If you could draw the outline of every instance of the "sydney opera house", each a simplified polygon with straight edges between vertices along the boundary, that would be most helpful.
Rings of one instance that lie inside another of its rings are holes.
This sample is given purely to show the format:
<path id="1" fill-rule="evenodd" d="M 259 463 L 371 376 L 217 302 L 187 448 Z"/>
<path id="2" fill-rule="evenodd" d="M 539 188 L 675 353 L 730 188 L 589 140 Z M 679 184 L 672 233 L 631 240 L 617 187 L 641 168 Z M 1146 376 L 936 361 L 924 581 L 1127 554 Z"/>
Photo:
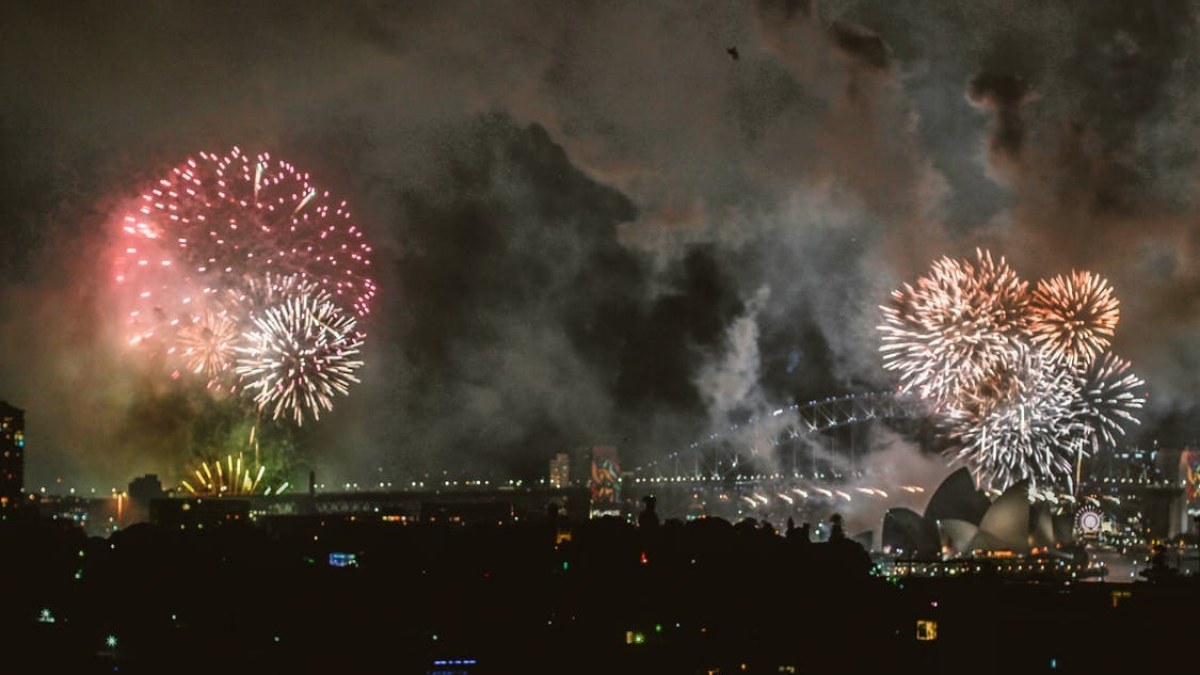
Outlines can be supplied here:
<path id="1" fill-rule="evenodd" d="M 949 475 L 934 492 L 922 514 L 910 508 L 891 508 L 884 516 L 877 560 L 888 574 L 934 576 L 992 572 L 1009 576 L 1063 580 L 1110 577 L 1113 571 L 1127 577 L 1138 574 L 1139 562 L 1149 562 L 1149 551 L 1169 537 L 1154 534 L 1160 529 L 1153 516 L 1156 506 L 1151 489 L 1138 494 L 1126 490 L 1121 498 L 1084 494 L 1079 498 L 1049 494 L 1033 489 L 1027 480 L 1016 483 L 993 499 L 977 489 L 966 467 Z"/>
<path id="2" fill-rule="evenodd" d="M 969 471 L 964 468 L 951 474 L 938 488 L 930 499 L 924 515 L 907 508 L 893 508 L 888 511 L 883 520 L 882 543 L 885 551 L 913 560 L 932 560 L 983 552 L 1021 555 L 1074 543 L 1073 515 L 1032 493 L 1028 480 L 1015 483 L 994 501 L 976 489 Z"/>

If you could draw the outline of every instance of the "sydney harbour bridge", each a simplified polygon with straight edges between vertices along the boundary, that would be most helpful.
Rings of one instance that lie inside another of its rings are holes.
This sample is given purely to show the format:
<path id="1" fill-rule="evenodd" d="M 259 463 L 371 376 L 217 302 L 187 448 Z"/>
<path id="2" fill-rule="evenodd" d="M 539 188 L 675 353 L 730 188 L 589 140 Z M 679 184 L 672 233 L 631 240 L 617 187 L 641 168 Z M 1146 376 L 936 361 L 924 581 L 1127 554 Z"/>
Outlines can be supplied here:
<path id="1" fill-rule="evenodd" d="M 865 490 L 858 481 L 876 443 L 873 426 L 883 424 L 892 432 L 920 443 L 927 431 L 928 409 L 918 397 L 892 392 L 874 392 L 833 397 L 790 405 L 761 414 L 639 464 L 622 468 L 623 482 L 631 496 L 651 491 L 666 498 L 671 493 L 727 491 L 743 500 L 763 499 L 762 494 L 799 493 L 805 502 L 850 499 L 846 490 Z M 492 487 L 451 487 L 444 489 L 422 487 L 414 490 L 353 490 L 252 498 L 258 508 L 267 513 L 294 513 L 306 510 L 323 515 L 416 512 L 421 502 L 453 500 L 479 502 L 520 499 L 539 503 L 564 497 L 571 490 L 580 491 L 586 500 L 587 487 L 555 488 L 548 486 L 529 486 L 503 493 Z"/>
<path id="2" fill-rule="evenodd" d="M 893 392 L 872 392 L 815 400 L 776 409 L 691 443 L 686 447 L 638 466 L 633 471 L 637 479 L 644 482 L 749 480 L 766 475 L 823 478 L 845 471 L 854 471 L 872 449 L 869 425 L 886 421 L 890 428 L 903 434 L 916 437 L 928 433 L 923 426 L 929 415 L 928 407 L 919 397 Z"/>

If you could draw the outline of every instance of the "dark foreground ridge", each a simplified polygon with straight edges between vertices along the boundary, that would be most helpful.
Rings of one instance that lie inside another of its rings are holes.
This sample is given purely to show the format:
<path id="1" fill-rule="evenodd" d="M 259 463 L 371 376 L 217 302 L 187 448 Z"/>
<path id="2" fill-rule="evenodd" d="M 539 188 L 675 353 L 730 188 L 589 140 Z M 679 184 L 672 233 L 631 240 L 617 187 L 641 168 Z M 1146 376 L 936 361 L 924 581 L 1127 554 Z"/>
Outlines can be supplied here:
<path id="1" fill-rule="evenodd" d="M 0 524 L 2 673 L 415 673 L 436 675 L 502 673 L 846 673 L 1135 672 L 1188 661 L 1200 586 L 1191 577 L 1124 584 L 1015 583 L 992 577 L 888 580 L 877 575 L 864 548 L 836 531 L 828 543 L 810 543 L 799 527 L 780 532 L 765 523 L 707 518 L 685 523 L 644 518 L 638 527 L 614 516 L 569 523 L 552 513 L 534 522 L 453 526 L 314 516 L 259 523 L 176 529 L 140 523 L 101 539 L 45 521 L 11 519 Z"/>

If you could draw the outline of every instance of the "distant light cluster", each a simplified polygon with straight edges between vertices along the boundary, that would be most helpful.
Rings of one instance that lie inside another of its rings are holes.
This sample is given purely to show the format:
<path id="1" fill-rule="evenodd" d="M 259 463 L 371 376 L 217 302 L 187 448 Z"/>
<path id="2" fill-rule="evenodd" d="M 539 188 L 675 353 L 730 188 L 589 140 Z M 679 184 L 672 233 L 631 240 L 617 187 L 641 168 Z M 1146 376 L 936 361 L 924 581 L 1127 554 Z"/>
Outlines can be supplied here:
<path id="1" fill-rule="evenodd" d="M 260 410 L 269 410 L 274 418 L 287 417 L 299 425 L 322 408 L 331 410 L 333 393 L 346 394 L 362 361 L 354 358 L 364 341 L 355 320 L 368 314 L 377 289 L 370 275 L 370 247 L 344 203 L 312 185 L 309 175 L 264 153 L 252 158 L 236 147 L 225 156 L 203 152 L 181 164 L 143 195 L 135 212 L 123 217 L 114 268 L 130 343 L 166 357 L 176 378 L 186 373 L 203 378 L 210 388 L 247 392 Z"/>
<path id="2" fill-rule="evenodd" d="M 968 463 L 981 487 L 1000 489 L 1025 478 L 1044 483 L 1073 482 L 1072 463 L 1125 432 L 1121 422 L 1138 423 L 1132 412 L 1145 403 L 1135 390 L 1145 383 L 1130 372 L 1128 363 L 1108 351 L 1119 317 L 1119 303 L 1106 280 L 1087 271 L 1041 281 L 1031 290 L 1002 259 L 994 260 L 989 252 L 977 250 L 974 260 L 939 259 L 917 283 L 893 291 L 889 304 L 882 306 L 881 349 L 885 369 L 899 373 L 901 391 L 914 393 L 929 401 L 956 447 L 954 456 Z"/>

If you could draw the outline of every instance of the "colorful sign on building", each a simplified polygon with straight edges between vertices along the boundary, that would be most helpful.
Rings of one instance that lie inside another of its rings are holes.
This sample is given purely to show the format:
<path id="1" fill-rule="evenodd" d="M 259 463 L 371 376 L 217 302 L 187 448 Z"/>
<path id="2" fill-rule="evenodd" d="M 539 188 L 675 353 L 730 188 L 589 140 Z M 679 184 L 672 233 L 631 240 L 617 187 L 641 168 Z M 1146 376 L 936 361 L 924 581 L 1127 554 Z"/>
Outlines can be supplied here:
<path id="1" fill-rule="evenodd" d="M 620 467 L 615 447 L 600 446 L 592 448 L 591 479 L 591 500 L 593 507 L 620 504 Z"/>
<path id="2" fill-rule="evenodd" d="M 1180 476 L 1185 480 L 1185 493 L 1189 509 L 1200 508 L 1200 451 L 1190 448 L 1181 452 L 1180 467 Z"/>

